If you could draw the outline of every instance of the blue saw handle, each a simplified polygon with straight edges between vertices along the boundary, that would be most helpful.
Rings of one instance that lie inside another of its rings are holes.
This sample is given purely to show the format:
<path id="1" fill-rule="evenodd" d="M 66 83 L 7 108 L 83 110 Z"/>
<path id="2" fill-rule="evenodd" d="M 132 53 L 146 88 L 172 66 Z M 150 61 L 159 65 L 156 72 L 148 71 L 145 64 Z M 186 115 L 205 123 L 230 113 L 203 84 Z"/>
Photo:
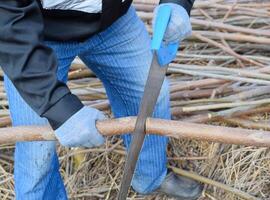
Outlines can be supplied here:
<path id="1" fill-rule="evenodd" d="M 157 52 L 158 61 L 161 66 L 163 66 L 169 64 L 176 56 L 176 55 L 178 48 L 178 43 L 172 43 L 167 45 L 163 44 L 163 39 L 167 29 L 168 24 L 170 20 L 172 9 L 169 5 L 162 5 L 158 10 L 157 16 L 156 17 L 155 24 L 153 32 L 153 36 L 151 44 L 151 48 L 152 50 Z"/>

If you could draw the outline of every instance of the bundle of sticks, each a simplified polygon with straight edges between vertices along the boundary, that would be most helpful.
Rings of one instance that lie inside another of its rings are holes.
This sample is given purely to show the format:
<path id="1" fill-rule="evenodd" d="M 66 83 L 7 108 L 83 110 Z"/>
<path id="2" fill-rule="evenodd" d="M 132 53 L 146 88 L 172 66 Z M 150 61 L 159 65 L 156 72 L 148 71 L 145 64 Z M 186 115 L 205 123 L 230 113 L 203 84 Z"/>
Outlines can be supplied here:
<path id="1" fill-rule="evenodd" d="M 269 47 L 270 37 L 270 4 L 268 0 L 263 3 L 240 1 L 229 3 L 225 1 L 196 1 L 193 9 L 191 13 L 191 21 L 193 29 L 192 36 L 183 42 L 176 61 L 170 65 L 169 74 L 172 80 L 171 85 L 172 112 L 175 117 L 185 121 L 205 123 L 209 121 L 218 120 L 224 120 L 232 124 L 242 126 L 248 128 L 259 128 L 269 130 L 268 122 L 264 121 L 254 123 L 251 115 L 264 113 L 269 111 L 269 93 L 270 89 L 269 85 L 270 55 Z M 151 20 L 153 16 L 152 12 L 157 1 L 151 1 L 135 0 L 135 6 L 138 10 L 138 14 L 145 22 L 151 33 Z"/>

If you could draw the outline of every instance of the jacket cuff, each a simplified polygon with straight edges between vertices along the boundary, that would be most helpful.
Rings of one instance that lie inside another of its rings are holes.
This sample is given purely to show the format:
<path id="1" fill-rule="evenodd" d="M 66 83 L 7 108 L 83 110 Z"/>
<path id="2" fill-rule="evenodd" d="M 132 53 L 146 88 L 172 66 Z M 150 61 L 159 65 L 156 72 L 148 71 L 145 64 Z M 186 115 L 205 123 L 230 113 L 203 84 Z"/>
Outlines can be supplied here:
<path id="1" fill-rule="evenodd" d="M 187 12 L 189 16 L 190 14 L 190 12 L 192 8 L 193 4 L 194 1 L 186 0 L 160 0 L 160 4 L 167 3 L 174 3 L 182 6 Z"/>
<path id="2" fill-rule="evenodd" d="M 77 96 L 74 95 L 70 93 L 69 93 L 62 98 L 48 110 L 41 116 L 47 118 L 53 130 L 55 130 L 59 127 L 66 121 L 74 114 L 78 111 L 83 107 L 83 105 Z"/>

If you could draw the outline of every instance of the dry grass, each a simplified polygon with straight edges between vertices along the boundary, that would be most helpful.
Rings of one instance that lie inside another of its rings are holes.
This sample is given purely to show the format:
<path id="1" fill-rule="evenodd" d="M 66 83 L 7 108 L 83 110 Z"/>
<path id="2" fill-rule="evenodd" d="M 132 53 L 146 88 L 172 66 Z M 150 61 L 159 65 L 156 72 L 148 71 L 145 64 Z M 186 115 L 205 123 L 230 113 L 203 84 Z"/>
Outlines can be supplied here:
<path id="1" fill-rule="evenodd" d="M 262 199 L 270 199 L 270 153 L 269 149 L 263 148 L 243 147 L 232 145 L 217 144 L 204 142 L 182 140 L 176 140 L 172 139 L 168 148 L 169 165 L 194 171 L 199 174 L 243 191 Z M 80 155 L 80 151 L 76 150 L 67 151 L 62 149 L 60 153 L 61 167 L 61 171 L 71 199 L 115 199 L 118 191 L 122 173 L 124 160 L 123 147 L 120 140 L 116 138 L 108 138 L 106 144 L 107 144 L 103 152 L 99 152 L 101 149 L 91 150 L 85 156 L 84 160 L 77 169 L 74 165 L 74 156 L 70 157 L 69 154 L 75 154 Z M 202 199 L 229 199 L 234 200 L 241 199 L 234 195 L 209 185 L 205 185 L 205 190 Z M 152 196 L 144 197 L 136 195 L 131 190 L 130 199 L 170 199 L 164 196 Z"/>

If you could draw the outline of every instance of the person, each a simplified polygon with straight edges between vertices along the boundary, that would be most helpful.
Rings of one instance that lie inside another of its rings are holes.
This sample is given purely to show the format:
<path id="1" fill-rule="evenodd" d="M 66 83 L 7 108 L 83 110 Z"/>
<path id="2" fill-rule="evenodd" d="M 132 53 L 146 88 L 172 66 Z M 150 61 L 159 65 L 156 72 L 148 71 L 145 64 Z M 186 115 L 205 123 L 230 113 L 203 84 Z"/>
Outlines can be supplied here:
<path id="1" fill-rule="evenodd" d="M 131 6 L 132 0 L 27 0 L 0 1 L 0 65 L 5 73 L 4 80 L 5 87 L 8 97 L 9 105 L 13 126 L 28 125 L 43 125 L 49 123 L 54 130 L 57 138 L 62 145 L 68 147 L 95 147 L 103 144 L 104 140 L 95 127 L 96 120 L 104 119 L 104 114 L 96 109 L 84 106 L 80 100 L 67 88 L 68 71 L 72 61 L 77 56 L 94 72 L 104 85 L 115 117 L 133 116 L 137 115 L 139 106 L 152 58 L 152 53 L 150 49 L 150 38 L 143 23 L 136 14 L 135 9 Z M 16 199 L 54 199 L 59 200 L 68 199 L 60 174 L 55 142 L 17 142 L 15 152 L 15 167 L 14 171 Z M 167 170 L 166 148 L 168 141 L 167 137 L 148 135 L 145 141 L 138 162 L 132 182 L 133 189 L 142 194 L 148 194 L 158 191 L 182 199 L 197 199 L 201 192 L 201 185 L 195 181 L 175 175 Z M 163 5 L 169 5 L 172 9 L 172 14 L 164 40 L 164 43 L 179 42 L 191 33 L 191 28 L 189 16 L 194 0 L 161 0 L 154 13 Z M 155 109 L 154 116 L 159 118 L 170 119 L 170 110 L 168 81 L 165 80 Z M 128 134 L 122 137 L 125 145 L 128 149 L 132 137 Z"/>

